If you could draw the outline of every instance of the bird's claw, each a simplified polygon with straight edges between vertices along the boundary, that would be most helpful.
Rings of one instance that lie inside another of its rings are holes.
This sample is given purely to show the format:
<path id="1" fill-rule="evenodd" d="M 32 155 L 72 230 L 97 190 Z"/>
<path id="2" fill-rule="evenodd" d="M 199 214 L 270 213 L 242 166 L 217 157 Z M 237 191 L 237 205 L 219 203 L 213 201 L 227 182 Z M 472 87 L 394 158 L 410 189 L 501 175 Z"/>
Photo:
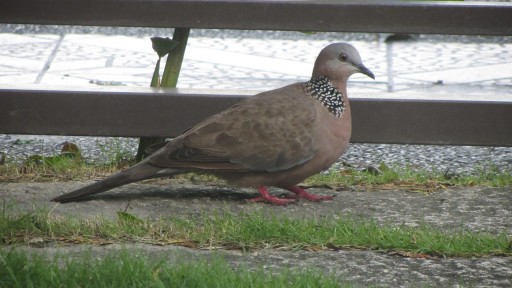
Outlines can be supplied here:
<path id="1" fill-rule="evenodd" d="M 316 195 L 308 193 L 308 192 L 301 188 L 297 186 L 293 186 L 284 188 L 292 192 L 294 194 L 290 194 L 288 197 L 297 199 L 298 198 L 302 198 L 310 201 L 317 202 L 324 201 L 333 200 L 334 196 L 322 195 Z"/>
<path id="2" fill-rule="evenodd" d="M 293 199 L 284 199 L 274 196 L 270 194 L 265 186 L 260 186 L 258 189 L 259 193 L 260 191 L 261 196 L 257 197 L 247 200 L 249 202 L 264 202 L 282 206 L 294 203 L 297 202 Z"/>
<path id="3" fill-rule="evenodd" d="M 324 201 L 333 200 L 333 196 L 321 195 L 317 195 L 311 194 L 306 191 L 298 186 L 284 187 L 283 188 L 292 192 L 284 195 L 284 198 L 280 198 L 275 196 L 272 196 L 264 186 L 257 188 L 261 195 L 257 197 L 247 200 L 249 202 L 264 202 L 282 206 L 294 203 L 301 198 L 305 199 L 309 201 L 317 202 Z"/>
<path id="4" fill-rule="evenodd" d="M 285 199 L 273 196 L 267 197 L 257 196 L 259 197 L 252 198 L 247 200 L 247 202 L 257 203 L 258 202 L 264 202 L 268 203 L 283 206 L 287 206 L 285 205 L 296 203 L 296 200 L 294 199 Z"/>

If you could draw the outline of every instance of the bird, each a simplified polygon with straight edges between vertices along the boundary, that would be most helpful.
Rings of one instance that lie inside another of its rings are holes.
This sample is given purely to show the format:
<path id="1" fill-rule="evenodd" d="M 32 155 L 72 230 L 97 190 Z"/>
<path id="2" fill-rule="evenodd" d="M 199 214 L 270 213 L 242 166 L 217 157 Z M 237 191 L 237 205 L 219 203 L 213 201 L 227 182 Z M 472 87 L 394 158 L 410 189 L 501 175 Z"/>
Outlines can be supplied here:
<path id="1" fill-rule="evenodd" d="M 99 181 L 52 199 L 52 201 L 63 203 L 81 200 L 87 196 L 107 191 L 116 187 L 146 179 L 171 176 L 191 172 L 211 174 L 226 180 L 228 185 L 258 189 L 259 196 L 248 200 L 252 202 L 264 202 L 277 205 L 288 205 L 301 199 L 316 201 L 332 200 L 333 196 L 311 194 L 297 185 L 303 180 L 328 168 L 337 161 L 347 148 L 352 131 L 351 112 L 347 92 L 347 82 L 350 76 L 356 73 L 361 73 L 375 80 L 374 74 L 363 65 L 359 52 L 349 43 L 339 42 L 330 44 L 321 50 L 316 59 L 310 80 L 292 84 L 276 89 L 260 93 L 242 100 L 229 108 L 202 121 L 166 143 L 137 164 Z M 285 189 L 291 192 L 284 197 L 273 196 L 268 190 L 269 186 Z"/>

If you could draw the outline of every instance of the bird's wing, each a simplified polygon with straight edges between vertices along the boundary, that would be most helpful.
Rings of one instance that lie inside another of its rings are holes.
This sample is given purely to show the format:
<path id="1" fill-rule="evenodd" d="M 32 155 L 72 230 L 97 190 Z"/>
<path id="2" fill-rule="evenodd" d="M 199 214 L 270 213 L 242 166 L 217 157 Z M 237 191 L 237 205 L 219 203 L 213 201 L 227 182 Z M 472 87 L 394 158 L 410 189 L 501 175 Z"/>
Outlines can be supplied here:
<path id="1" fill-rule="evenodd" d="M 312 131 L 315 123 L 316 115 L 312 97 L 306 95 L 300 84 L 294 84 L 283 88 L 262 93 L 249 98 L 193 127 L 175 140 L 181 144 L 169 145 L 152 156 L 151 163 L 157 166 L 166 167 L 187 167 L 203 169 L 217 169 L 273 172 L 285 170 L 304 163 L 313 157 L 315 152 L 313 146 Z"/>

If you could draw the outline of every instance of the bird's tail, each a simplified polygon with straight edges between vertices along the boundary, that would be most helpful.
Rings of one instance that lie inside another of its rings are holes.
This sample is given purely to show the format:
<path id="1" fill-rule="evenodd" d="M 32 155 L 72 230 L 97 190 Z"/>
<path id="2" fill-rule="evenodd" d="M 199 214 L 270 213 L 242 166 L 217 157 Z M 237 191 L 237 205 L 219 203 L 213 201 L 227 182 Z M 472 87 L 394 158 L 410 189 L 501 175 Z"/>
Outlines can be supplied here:
<path id="1" fill-rule="evenodd" d="M 83 197 L 104 192 L 119 186 L 131 183 L 145 179 L 167 176 L 183 173 L 177 170 L 163 169 L 160 167 L 153 166 L 144 161 L 132 167 L 131 167 L 97 182 L 91 184 L 68 193 L 64 194 L 53 199 L 51 201 L 63 203 L 75 201 Z"/>

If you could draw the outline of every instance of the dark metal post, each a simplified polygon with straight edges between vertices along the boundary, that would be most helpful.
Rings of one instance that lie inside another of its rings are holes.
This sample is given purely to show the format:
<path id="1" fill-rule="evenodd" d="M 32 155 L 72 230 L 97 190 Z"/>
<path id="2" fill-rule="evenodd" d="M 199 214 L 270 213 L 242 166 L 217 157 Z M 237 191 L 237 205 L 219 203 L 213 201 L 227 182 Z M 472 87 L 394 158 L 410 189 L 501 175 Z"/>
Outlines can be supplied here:
<path id="1" fill-rule="evenodd" d="M 175 88 L 177 84 L 187 44 L 190 31 L 190 28 L 175 28 L 172 40 L 179 42 L 178 46 L 172 53 L 168 55 L 160 87 L 171 88 Z M 136 157 L 136 161 L 141 161 L 146 155 L 145 151 L 151 145 L 165 142 L 165 138 L 157 137 L 141 137 L 139 140 L 139 144 Z"/>

